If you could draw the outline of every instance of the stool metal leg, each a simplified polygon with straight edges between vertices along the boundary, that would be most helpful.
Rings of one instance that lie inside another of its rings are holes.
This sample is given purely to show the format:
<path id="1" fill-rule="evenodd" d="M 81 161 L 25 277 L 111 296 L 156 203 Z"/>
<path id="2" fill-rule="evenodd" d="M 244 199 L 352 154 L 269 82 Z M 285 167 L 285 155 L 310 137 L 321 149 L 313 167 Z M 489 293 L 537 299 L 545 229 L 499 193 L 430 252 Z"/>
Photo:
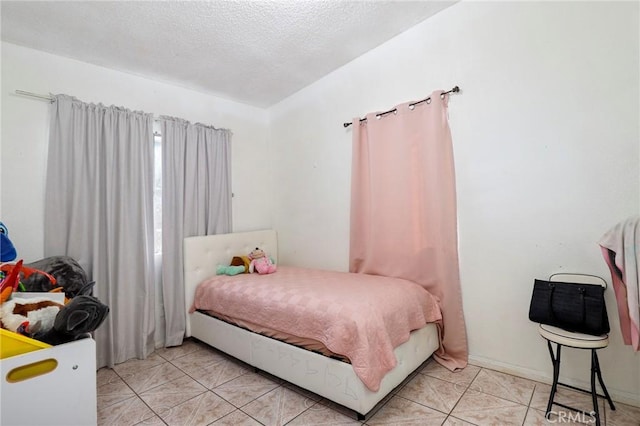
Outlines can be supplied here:
<path id="1" fill-rule="evenodd" d="M 596 350 L 593 350 L 597 377 L 604 394 L 605 397 L 611 409 L 615 411 L 615 406 L 613 402 L 603 381 L 598 358 Z"/>
<path id="2" fill-rule="evenodd" d="M 606 399 L 611 409 L 615 411 L 615 406 L 612 401 L 604 383 L 600 369 L 599 362 L 596 349 L 592 349 L 591 360 L 591 389 L 587 390 L 559 382 L 560 362 L 562 345 L 556 343 L 556 347 L 555 354 L 552 346 L 551 341 L 547 340 L 547 344 L 553 367 L 553 382 L 546 411 L 545 416 L 548 419 L 554 404 L 564 408 L 583 413 L 585 415 L 592 415 L 595 419 L 596 426 L 601 426 L 600 416 L 600 412 L 598 404 L 598 397 L 602 397 Z M 587 413 L 586 411 L 580 410 L 558 402 L 554 402 L 555 396 L 559 385 L 591 395 L 593 405 L 593 409 L 592 413 Z M 598 395 L 596 385 L 596 376 L 602 388 L 604 395 Z"/>
<path id="3" fill-rule="evenodd" d="M 591 367 L 591 393 L 596 423 L 596 426 L 600 426 L 601 425 L 599 413 L 598 401 L 596 391 L 596 379 L 597 363 L 596 358 L 597 360 L 596 350 L 592 348 Z"/>
<path id="4" fill-rule="evenodd" d="M 548 348 L 550 356 L 552 361 L 553 367 L 553 382 L 547 407 L 546 412 L 544 417 L 548 419 L 551 411 L 558 384 L 560 365 L 561 345 L 556 344 L 556 354 L 554 355 L 553 349 L 550 341 L 547 339 Z"/>

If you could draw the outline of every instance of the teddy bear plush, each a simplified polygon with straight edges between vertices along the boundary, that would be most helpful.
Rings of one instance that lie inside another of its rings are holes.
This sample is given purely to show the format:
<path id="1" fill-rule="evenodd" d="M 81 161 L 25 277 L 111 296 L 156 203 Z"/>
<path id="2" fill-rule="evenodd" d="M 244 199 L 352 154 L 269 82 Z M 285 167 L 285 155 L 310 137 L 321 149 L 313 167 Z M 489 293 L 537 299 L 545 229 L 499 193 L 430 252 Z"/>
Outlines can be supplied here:
<path id="1" fill-rule="evenodd" d="M 251 261 L 251 259 L 247 256 L 234 256 L 231 261 L 230 264 L 232 266 L 242 266 L 244 269 L 244 273 L 249 273 L 249 268 Z"/>
<path id="2" fill-rule="evenodd" d="M 271 260 L 264 252 L 264 251 L 256 247 L 248 256 L 251 260 L 249 270 L 250 274 L 255 271 L 259 274 L 270 274 L 276 272 L 276 266 Z"/>

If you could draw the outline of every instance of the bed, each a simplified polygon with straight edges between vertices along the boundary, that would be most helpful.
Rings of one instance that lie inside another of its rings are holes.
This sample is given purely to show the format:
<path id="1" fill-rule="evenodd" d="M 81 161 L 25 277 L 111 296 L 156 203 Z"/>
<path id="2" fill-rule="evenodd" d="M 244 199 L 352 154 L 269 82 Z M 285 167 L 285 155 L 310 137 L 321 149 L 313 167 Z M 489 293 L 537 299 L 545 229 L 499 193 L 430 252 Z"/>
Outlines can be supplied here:
<path id="1" fill-rule="evenodd" d="M 256 247 L 260 247 L 277 261 L 277 233 L 272 230 L 256 231 L 208 236 L 190 237 L 184 239 L 184 265 L 185 301 L 187 313 L 186 336 L 193 337 L 250 365 L 319 395 L 356 412 L 359 419 L 363 419 L 377 404 L 425 361 L 439 346 L 438 332 L 435 323 L 430 323 L 411 332 L 408 340 L 393 349 L 396 365 L 382 377 L 376 391 L 365 385 L 350 363 L 293 345 L 240 327 L 197 310 L 190 313 L 198 285 L 207 279 L 216 275 L 216 265 L 227 265 L 232 257 L 249 252 Z"/>

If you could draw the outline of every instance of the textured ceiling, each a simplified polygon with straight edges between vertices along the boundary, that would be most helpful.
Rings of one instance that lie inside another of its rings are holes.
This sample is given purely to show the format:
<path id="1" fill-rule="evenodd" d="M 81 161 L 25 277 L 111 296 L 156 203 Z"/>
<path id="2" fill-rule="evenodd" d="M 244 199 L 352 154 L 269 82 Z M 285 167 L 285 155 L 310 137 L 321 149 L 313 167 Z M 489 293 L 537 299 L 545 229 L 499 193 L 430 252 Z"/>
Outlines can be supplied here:
<path id="1" fill-rule="evenodd" d="M 430 1 L 313 1 L 307 0 L 267 1 L 129 1 L 125 2 L 65 1 L 1 1 L 1 36 L 4 41 L 202 91 L 263 108 L 274 104 L 355 58 L 454 3 Z"/>

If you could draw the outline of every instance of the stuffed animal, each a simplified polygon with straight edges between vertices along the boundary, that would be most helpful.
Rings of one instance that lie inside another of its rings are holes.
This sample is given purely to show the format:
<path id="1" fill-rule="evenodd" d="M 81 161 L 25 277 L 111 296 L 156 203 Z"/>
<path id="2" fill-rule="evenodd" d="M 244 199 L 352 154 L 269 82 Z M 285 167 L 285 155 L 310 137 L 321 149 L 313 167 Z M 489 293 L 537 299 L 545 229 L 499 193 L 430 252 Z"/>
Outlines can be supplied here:
<path id="1" fill-rule="evenodd" d="M 56 345 L 76 340 L 80 338 L 86 337 L 100 326 L 106 318 L 109 312 L 108 306 L 100 302 L 97 298 L 87 295 L 80 295 L 75 297 L 66 305 L 60 310 L 56 316 L 52 327 L 45 331 L 41 330 L 33 334 L 33 338 L 52 345 Z"/>
<path id="2" fill-rule="evenodd" d="M 16 250 L 8 235 L 8 230 L 6 226 L 0 221 L 0 262 L 6 262 L 15 260 L 17 256 Z"/>
<path id="3" fill-rule="evenodd" d="M 93 296 L 82 295 L 74 297 L 66 306 L 43 297 L 31 298 L 13 298 L 0 306 L 0 327 L 52 345 L 69 342 L 86 336 L 91 332 L 95 330 L 102 324 L 109 312 L 109 308 Z"/>
<path id="4" fill-rule="evenodd" d="M 232 266 L 243 266 L 244 268 L 244 273 L 249 273 L 249 269 L 251 261 L 251 259 L 247 256 L 234 256 L 231 261 L 230 264 Z"/>
<path id="5" fill-rule="evenodd" d="M 19 274 L 21 270 L 23 261 L 19 260 L 16 265 L 1 265 L 2 268 L 8 267 L 7 271 L 3 270 L 1 272 L 5 275 L 0 282 L 0 303 L 3 303 L 9 299 L 14 291 L 16 291 L 19 285 Z"/>
<path id="6" fill-rule="evenodd" d="M 264 252 L 264 251 L 256 247 L 248 256 L 251 260 L 249 271 L 251 273 L 256 272 L 259 274 L 270 274 L 276 272 L 276 266 L 271 260 Z"/>
<path id="7" fill-rule="evenodd" d="M 226 275 L 231 276 L 244 273 L 246 271 L 245 270 L 244 266 L 237 266 L 229 265 L 231 266 L 218 265 L 216 271 L 216 275 Z"/>
<path id="8" fill-rule="evenodd" d="M 47 332 L 53 328 L 56 317 L 61 310 L 65 307 L 64 305 L 53 301 L 45 297 L 29 298 L 13 298 L 4 302 L 0 307 L 0 325 L 6 329 L 30 337 L 34 334 L 40 332 Z"/>

